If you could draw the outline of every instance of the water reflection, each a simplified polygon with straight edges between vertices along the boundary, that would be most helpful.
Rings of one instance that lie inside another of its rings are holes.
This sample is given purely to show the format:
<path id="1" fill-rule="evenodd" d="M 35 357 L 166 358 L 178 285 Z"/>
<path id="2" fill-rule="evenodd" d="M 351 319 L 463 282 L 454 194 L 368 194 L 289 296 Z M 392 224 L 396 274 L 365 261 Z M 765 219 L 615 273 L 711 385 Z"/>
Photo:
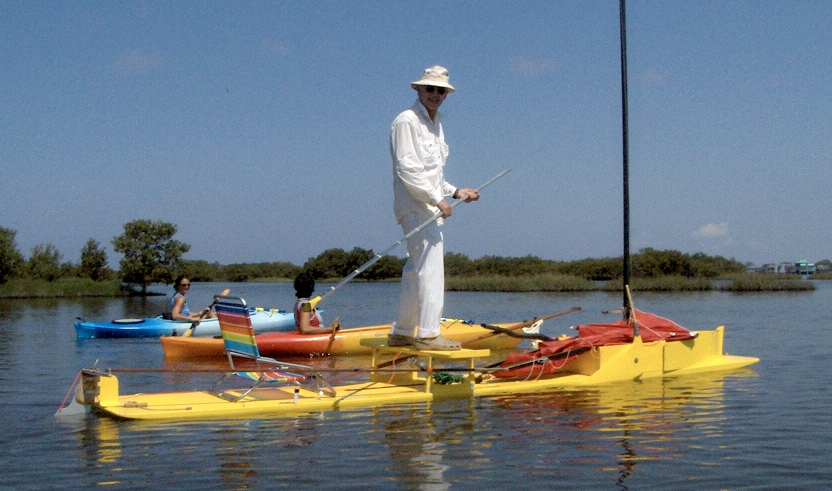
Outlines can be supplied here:
<path id="1" fill-rule="evenodd" d="M 500 486 L 529 479 L 551 483 L 568 475 L 571 482 L 600 482 L 627 490 L 634 475 L 666 466 L 676 468 L 679 460 L 697 448 L 698 468 L 718 465 L 724 443 L 722 435 L 727 423 L 725 386 L 728 377 L 755 377 L 752 369 L 734 372 L 630 383 L 598 388 L 385 407 L 343 412 L 243 420 L 157 423 L 119 422 L 103 418 L 86 418 L 79 433 L 89 474 L 98 483 L 127 483 L 139 468 L 160 469 L 166 465 L 203 465 L 203 472 L 194 478 L 224 489 L 252 489 L 280 480 L 311 485 L 334 484 L 317 471 L 324 466 L 337 476 L 337 453 L 346 458 L 351 479 L 379 479 L 400 489 L 445 490 L 460 483 L 461 476 L 478 475 L 482 485 Z M 165 376 L 164 384 L 193 383 L 196 379 L 179 379 L 180 375 Z M 356 468 L 355 462 L 370 462 Z"/>
<path id="2" fill-rule="evenodd" d="M 70 420 L 62 420 L 62 424 L 69 425 L 77 429 L 75 434 L 79 442 L 78 448 L 82 454 L 81 461 L 86 473 L 96 485 L 112 485 L 119 484 L 119 474 L 123 465 L 122 458 L 122 444 L 119 432 L 119 422 L 104 418 L 98 418 L 94 416 L 79 416 Z"/>
<path id="3" fill-rule="evenodd" d="M 475 417 L 473 406 L 468 404 L 468 418 L 460 418 L 458 412 L 453 419 L 453 424 L 447 426 L 448 421 L 431 407 L 399 408 L 388 410 L 374 410 L 373 425 L 380 428 L 384 435 L 384 443 L 389 451 L 393 473 L 406 488 L 430 491 L 437 491 L 449 489 L 451 484 L 443 478 L 450 466 L 442 461 L 452 436 L 460 431 L 459 426 L 468 426 Z"/>
<path id="4" fill-rule="evenodd" d="M 6 488 L 27 489 L 54 478 L 60 487 L 85 489 L 113 481 L 118 489 L 178 488 L 209 489 L 242 487 L 218 476 L 240 474 L 239 483 L 256 489 L 337 488 L 419 488 L 420 484 L 469 489 L 512 489 L 525 484 L 572 489 L 738 489 L 743 487 L 821 489 L 831 481 L 828 425 L 832 404 L 829 397 L 829 320 L 832 316 L 832 282 L 822 282 L 817 291 L 805 294 L 736 295 L 719 293 L 638 296 L 636 303 L 696 329 L 726 324 L 726 351 L 763 358 L 753 372 L 733 372 L 722 376 L 624 384 L 620 387 L 435 403 L 245 421 L 209 421 L 169 424 L 146 424 L 91 418 L 65 431 L 52 417 L 78 370 L 99 360 L 99 367 L 168 368 L 158 340 L 76 340 L 72 323 L 77 316 L 108 320 L 140 315 L 127 310 L 143 307 L 129 299 L 64 299 L 57 302 L 0 299 L 0 379 L 5 395 L 3 438 L 14 445 L 4 456 L 8 468 L 20 471 L 4 476 Z M 496 322 L 513 321 L 579 304 L 584 310 L 561 324 L 605 320 L 598 313 L 621 297 L 595 293 L 576 300 L 569 295 L 454 293 L 453 316 Z M 398 293 L 394 285 L 357 284 L 341 290 L 327 305 L 328 319 L 338 315 L 356 325 L 390 322 Z M 120 378 L 125 393 L 209 388 L 220 375 L 138 373 Z M 228 285 L 255 305 L 290 306 L 295 293 L 289 284 L 197 285 L 192 303 L 202 304 Z M 320 358 L 298 362 L 328 367 L 354 362 Z M 395 445 L 405 446 L 411 457 L 393 461 Z M 145 316 L 159 313 L 152 301 Z M 208 367 L 227 368 L 226 359 Z M 366 360 L 355 359 L 356 366 L 366 366 Z M 562 323 L 546 326 L 548 334 Z M 193 369 L 207 366 L 194 362 Z"/>
<path id="5" fill-rule="evenodd" d="M 22 304 L 18 301 L 0 300 L 0 371 L 5 372 L 11 367 L 9 359 L 13 352 L 14 346 L 12 342 L 16 336 L 16 330 L 14 326 L 20 322 L 24 315 Z M 5 380 L 6 376 L 0 375 L 0 380 Z"/>
<path id="6" fill-rule="evenodd" d="M 626 482 L 644 461 L 674 461 L 689 448 L 720 444 L 709 439 L 720 438 L 725 419 L 725 380 L 729 377 L 756 377 L 754 370 L 746 369 L 739 371 L 664 379 L 648 380 L 598 388 L 496 398 L 492 399 L 499 410 L 493 416 L 508 428 L 508 434 L 521 437 L 527 445 L 530 438 L 540 438 L 540 433 L 531 432 L 528 426 L 533 425 L 559 444 L 540 458 L 544 464 L 592 465 L 597 471 L 617 473 L 615 481 L 619 489 L 627 489 Z M 511 415 L 510 421 L 503 415 Z"/>
<path id="7" fill-rule="evenodd" d="M 217 474 L 225 489 L 250 489 L 254 487 L 257 470 L 253 462 L 254 455 L 250 445 L 252 434 L 254 428 L 235 426 L 237 427 L 222 427 L 212 430 L 212 447 L 215 448 L 216 456 L 218 463 Z M 256 421 L 251 424 L 256 427 Z"/>
<path id="8" fill-rule="evenodd" d="M 17 300 L 0 299 L 0 323 L 4 324 L 19 321 L 22 317 L 24 304 L 21 301 Z"/>
<path id="9" fill-rule="evenodd" d="M 66 423 L 74 426 L 82 456 L 83 466 L 91 484 L 99 485 L 134 485 L 137 468 L 152 469 L 158 472 L 180 469 L 189 475 L 195 466 L 201 470 L 200 475 L 188 479 L 195 489 L 200 481 L 210 488 L 231 489 L 258 489 L 271 479 L 275 471 L 297 473 L 292 464 L 303 465 L 303 459 L 293 462 L 286 456 L 316 444 L 321 432 L 322 420 L 312 416 L 300 416 L 291 418 L 188 422 L 128 422 L 90 416 Z"/>
<path id="10" fill-rule="evenodd" d="M 83 320 L 92 321 L 102 321 L 113 320 L 108 318 L 108 308 L 114 303 L 111 299 L 100 297 L 92 297 L 79 300 L 80 308 L 80 314 L 78 317 Z"/>
<path id="11" fill-rule="evenodd" d="M 129 297 L 125 300 L 124 311 L 124 317 L 133 318 L 153 317 L 161 315 L 167 308 L 167 303 L 170 296 L 151 296 L 149 297 Z"/>

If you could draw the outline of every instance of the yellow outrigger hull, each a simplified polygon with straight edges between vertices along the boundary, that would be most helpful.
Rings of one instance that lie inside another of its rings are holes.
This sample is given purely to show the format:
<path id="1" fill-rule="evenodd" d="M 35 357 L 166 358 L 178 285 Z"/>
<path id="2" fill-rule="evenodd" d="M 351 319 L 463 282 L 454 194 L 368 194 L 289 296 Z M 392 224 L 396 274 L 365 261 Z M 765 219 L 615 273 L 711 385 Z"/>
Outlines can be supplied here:
<path id="1" fill-rule="evenodd" d="M 700 331 L 696 338 L 683 341 L 643 343 L 638 336 L 632 344 L 601 346 L 584 352 L 562 372 L 528 380 L 494 378 L 487 370 L 476 370 L 473 361 L 491 354 L 487 349 L 448 352 L 426 351 L 387 347 L 383 340 L 366 340 L 373 349 L 373 368 L 385 356 L 416 356 L 426 364 L 427 372 L 372 370 L 367 381 L 334 387 L 334 396 L 290 386 L 258 388 L 235 403 L 227 400 L 243 392 L 240 388 L 218 392 L 197 391 L 120 395 L 118 378 L 113 374 L 94 370 L 83 370 L 82 382 L 76 393 L 77 402 L 91 406 L 96 411 L 115 418 L 133 420 L 207 419 L 281 415 L 373 407 L 394 404 L 426 403 L 444 399 L 526 393 L 636 381 L 649 378 L 682 376 L 690 374 L 738 369 L 759 362 L 758 358 L 723 354 L 723 326 L 712 331 Z M 435 383 L 430 373 L 443 371 L 435 362 L 464 362 L 462 381 L 445 385 Z"/>

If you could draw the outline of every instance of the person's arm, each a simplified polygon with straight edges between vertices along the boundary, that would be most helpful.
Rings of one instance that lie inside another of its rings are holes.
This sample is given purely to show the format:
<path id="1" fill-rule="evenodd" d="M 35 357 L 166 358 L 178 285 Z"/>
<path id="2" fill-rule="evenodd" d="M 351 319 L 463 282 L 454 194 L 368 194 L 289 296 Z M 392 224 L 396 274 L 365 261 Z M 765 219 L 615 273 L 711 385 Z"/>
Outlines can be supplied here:
<path id="1" fill-rule="evenodd" d="M 332 332 L 332 327 L 314 327 L 310 325 L 310 320 L 314 312 L 308 312 L 301 310 L 298 317 L 298 329 L 301 334 L 311 334 L 328 333 Z"/>
<path id="2" fill-rule="evenodd" d="M 459 199 L 465 196 L 465 202 L 468 203 L 479 200 L 479 194 L 475 189 L 465 188 L 457 188 L 451 194 L 452 199 Z M 438 203 L 437 206 L 442 213 L 442 217 L 445 218 L 452 216 L 452 206 L 444 199 Z"/>
<path id="3" fill-rule="evenodd" d="M 171 312 L 171 317 L 173 320 L 193 322 L 193 321 L 197 321 L 201 318 L 192 314 L 190 316 L 184 315 L 181 312 L 183 307 L 185 303 L 185 296 L 178 296 L 174 299 L 174 303 Z"/>
<path id="4" fill-rule="evenodd" d="M 458 188 L 453 194 L 452 196 L 455 200 L 465 196 L 465 202 L 469 203 L 473 201 L 477 201 L 480 197 L 478 192 L 474 189 L 468 188 Z"/>
<path id="5" fill-rule="evenodd" d="M 451 205 L 447 201 L 443 199 L 436 205 L 439 210 L 442 214 L 442 218 L 447 218 L 452 216 L 453 209 Z"/>

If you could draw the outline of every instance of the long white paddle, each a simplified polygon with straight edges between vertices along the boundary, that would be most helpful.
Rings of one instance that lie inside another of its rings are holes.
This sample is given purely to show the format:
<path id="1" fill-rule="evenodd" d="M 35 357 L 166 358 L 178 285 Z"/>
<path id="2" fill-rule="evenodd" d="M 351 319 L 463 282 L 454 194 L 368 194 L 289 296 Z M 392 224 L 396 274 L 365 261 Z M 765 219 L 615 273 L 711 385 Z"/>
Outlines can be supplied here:
<path id="1" fill-rule="evenodd" d="M 427 220 L 412 230 L 399 240 L 383 251 L 377 254 L 372 258 L 352 272 L 329 289 L 329 291 L 322 296 L 318 296 L 302 304 L 303 311 L 310 311 L 321 301 L 326 298 L 368 268 L 374 264 L 390 251 L 407 240 L 409 238 L 440 218 L 443 213 L 438 211 L 433 217 Z M 506 169 L 489 180 L 476 189 L 477 193 L 510 171 L 512 169 Z M 455 207 L 467 199 L 467 195 L 461 195 L 458 200 L 451 204 L 451 208 Z"/>

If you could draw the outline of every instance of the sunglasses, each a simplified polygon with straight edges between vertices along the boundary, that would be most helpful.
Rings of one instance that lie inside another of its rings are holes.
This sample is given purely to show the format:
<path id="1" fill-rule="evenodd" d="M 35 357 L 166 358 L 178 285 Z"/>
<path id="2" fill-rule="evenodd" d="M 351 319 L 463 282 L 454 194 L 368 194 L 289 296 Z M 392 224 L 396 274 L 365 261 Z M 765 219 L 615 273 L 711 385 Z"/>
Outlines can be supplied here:
<path id="1" fill-rule="evenodd" d="M 427 86 L 426 85 L 425 89 L 427 93 L 434 93 L 435 90 L 439 95 L 443 95 L 447 93 L 447 89 L 443 87 Z"/>

